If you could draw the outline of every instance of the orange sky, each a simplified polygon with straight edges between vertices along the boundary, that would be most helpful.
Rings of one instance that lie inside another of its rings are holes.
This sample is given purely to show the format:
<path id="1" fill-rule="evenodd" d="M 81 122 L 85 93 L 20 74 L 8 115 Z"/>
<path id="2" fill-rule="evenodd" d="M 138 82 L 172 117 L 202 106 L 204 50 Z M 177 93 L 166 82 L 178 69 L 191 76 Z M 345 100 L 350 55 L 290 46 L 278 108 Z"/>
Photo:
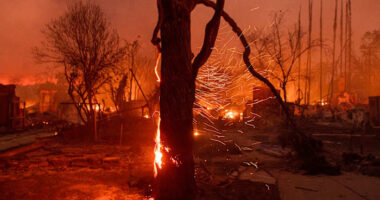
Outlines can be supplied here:
<path id="1" fill-rule="evenodd" d="M 62 14 L 66 8 L 66 4 L 73 0 L 0 0 L 0 83 L 6 83 L 15 80 L 23 80 L 31 82 L 46 75 L 46 66 L 38 65 L 34 63 L 31 53 L 31 48 L 38 45 L 42 38 L 41 31 L 44 25 L 54 18 Z M 150 52 L 154 52 L 154 49 L 149 42 L 157 17 L 156 5 L 154 0 L 95 0 L 101 5 L 113 26 L 117 28 L 122 38 L 129 40 L 135 39 L 139 34 L 143 48 Z M 226 0 L 226 9 L 236 20 L 243 28 L 266 25 L 270 20 L 269 15 L 278 9 L 286 12 L 286 22 L 291 23 L 296 22 L 296 18 L 301 1 L 303 5 L 303 14 L 305 29 L 306 27 L 306 9 L 307 0 Z M 365 31 L 380 28 L 380 0 L 352 0 L 353 14 L 353 30 L 355 46 L 357 47 L 361 36 Z M 192 34 L 193 38 L 193 48 L 197 48 L 202 40 L 203 27 L 212 14 L 209 10 L 201 6 L 195 10 L 192 18 L 193 30 Z M 326 29 L 331 29 L 333 20 L 334 0 L 324 0 L 326 8 L 325 25 Z M 319 4 L 319 0 L 314 0 L 315 4 L 314 8 L 315 12 L 314 20 L 316 38 L 318 32 Z M 331 37 L 331 31 L 323 33 L 328 37 Z"/>

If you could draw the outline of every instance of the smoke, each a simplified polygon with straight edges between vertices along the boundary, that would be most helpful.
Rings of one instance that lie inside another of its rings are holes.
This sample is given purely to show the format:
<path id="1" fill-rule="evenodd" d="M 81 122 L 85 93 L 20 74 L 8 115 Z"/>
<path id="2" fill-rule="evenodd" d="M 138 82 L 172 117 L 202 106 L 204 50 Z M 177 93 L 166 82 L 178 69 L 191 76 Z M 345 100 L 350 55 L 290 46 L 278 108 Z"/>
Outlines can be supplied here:
<path id="1" fill-rule="evenodd" d="M 45 71 L 46 66 L 35 64 L 31 52 L 31 48 L 38 45 L 43 38 L 41 32 L 45 24 L 49 22 L 50 20 L 59 16 L 65 11 L 67 3 L 74 0 L 14 0 L 10 1 L 2 0 L 0 3 L 0 82 L 4 83 L 9 82 L 12 77 L 20 77 L 25 79 Z M 154 55 L 155 51 L 150 43 L 150 39 L 157 17 L 156 4 L 154 0 L 93 0 L 99 3 L 104 10 L 109 20 L 118 31 L 121 37 L 130 41 L 135 39 L 140 35 L 140 44 L 147 55 Z M 269 23 L 271 13 L 280 10 L 287 13 L 287 22 L 291 24 L 296 22 L 297 15 L 300 2 L 302 1 L 304 9 L 303 8 L 304 25 L 306 25 L 306 2 L 301 0 L 230 0 L 226 2 L 226 9 L 236 20 L 242 28 L 257 26 L 263 26 Z M 361 35 L 366 31 L 380 27 L 380 12 L 380 5 L 377 0 L 357 0 L 353 2 L 353 20 L 354 40 L 355 48 L 359 45 Z M 192 17 L 192 39 L 194 52 L 198 51 L 203 39 L 204 27 L 207 22 L 212 16 L 212 10 L 199 5 L 195 10 Z M 326 3 L 326 31 L 332 30 L 332 25 L 334 2 L 330 1 Z"/>

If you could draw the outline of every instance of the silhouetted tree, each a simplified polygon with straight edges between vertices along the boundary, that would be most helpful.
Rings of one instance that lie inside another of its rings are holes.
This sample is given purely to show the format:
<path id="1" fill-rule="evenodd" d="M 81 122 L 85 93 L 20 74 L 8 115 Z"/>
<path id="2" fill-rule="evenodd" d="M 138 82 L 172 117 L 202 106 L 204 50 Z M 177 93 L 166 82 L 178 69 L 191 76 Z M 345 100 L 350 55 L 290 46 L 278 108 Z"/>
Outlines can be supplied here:
<path id="1" fill-rule="evenodd" d="M 104 14 L 99 6 L 90 1 L 83 2 L 79 1 L 69 5 L 67 10 L 64 15 L 54 20 L 48 24 L 43 32 L 46 40 L 42 43 L 41 47 L 35 49 L 34 53 L 37 60 L 41 62 L 53 62 L 63 65 L 66 79 L 68 82 L 68 93 L 74 103 L 83 122 L 87 124 L 94 133 L 94 139 L 97 140 L 96 127 L 96 108 L 98 91 L 110 78 L 109 73 L 111 69 L 123 61 L 126 53 L 126 47 L 120 45 L 118 33 L 111 28 Z"/>
<path id="2" fill-rule="evenodd" d="M 293 69 L 295 68 L 296 62 L 311 47 L 305 45 L 300 49 L 301 44 L 303 41 L 303 33 L 299 30 L 299 26 L 295 25 L 295 28 L 291 29 L 290 27 L 286 33 L 282 27 L 283 21 L 283 14 L 279 13 L 276 13 L 271 26 L 268 32 L 261 30 L 256 31 L 249 35 L 249 39 L 252 43 L 255 56 L 253 56 L 253 60 L 262 71 L 266 72 L 268 77 L 278 82 L 283 93 L 283 100 L 287 103 L 287 86 L 290 81 L 294 81 L 293 74 Z"/>

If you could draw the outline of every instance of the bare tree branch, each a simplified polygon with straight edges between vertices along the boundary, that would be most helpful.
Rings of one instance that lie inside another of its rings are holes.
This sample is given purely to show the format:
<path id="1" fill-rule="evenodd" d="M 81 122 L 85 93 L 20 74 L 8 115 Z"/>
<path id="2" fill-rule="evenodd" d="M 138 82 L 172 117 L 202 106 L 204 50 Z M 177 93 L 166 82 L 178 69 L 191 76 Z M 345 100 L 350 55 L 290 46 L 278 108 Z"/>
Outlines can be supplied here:
<path id="1" fill-rule="evenodd" d="M 74 103 L 82 120 L 87 124 L 94 116 L 94 109 L 93 105 L 97 102 L 96 95 L 99 94 L 99 90 L 110 78 L 109 74 L 112 69 L 118 65 L 125 59 L 126 47 L 120 44 L 120 40 L 116 31 L 111 28 L 104 14 L 99 6 L 90 1 L 86 2 L 79 1 L 69 5 L 68 10 L 60 17 L 47 24 L 46 29 L 42 32 L 45 36 L 45 40 L 40 47 L 34 49 L 34 54 L 37 61 L 42 62 L 53 62 L 63 65 L 69 86 L 68 92 Z"/>
<path id="2" fill-rule="evenodd" d="M 158 20 L 156 26 L 155 26 L 151 42 L 152 42 L 153 45 L 157 47 L 158 51 L 161 52 L 161 48 L 160 43 L 161 39 L 159 38 L 158 37 L 158 33 L 160 30 L 163 20 L 163 13 L 162 0 L 157 0 L 158 16 Z"/>
<path id="3" fill-rule="evenodd" d="M 270 88 L 270 89 L 280 104 L 284 111 L 288 120 L 293 128 L 296 129 L 296 126 L 289 112 L 289 111 L 282 98 L 273 85 L 269 80 L 256 71 L 251 63 L 249 58 L 251 51 L 250 47 L 241 29 L 240 28 L 232 18 L 224 11 L 223 10 L 222 15 L 222 16 L 227 23 L 231 26 L 232 30 L 236 33 L 245 49 L 243 55 L 243 59 L 249 71 L 254 77 L 258 79 Z M 208 7 L 210 7 L 214 9 L 218 9 L 215 3 L 209 0 L 199 0 L 199 4 L 200 3 Z"/>
<path id="4" fill-rule="evenodd" d="M 199 68 L 203 65 L 204 65 L 207 60 L 211 54 L 213 48 L 218 34 L 220 24 L 220 20 L 221 16 L 224 6 L 224 0 L 217 0 L 214 16 L 212 18 L 208 23 L 206 26 L 204 40 L 201 50 L 197 56 L 196 56 L 192 65 L 193 72 L 193 76 L 194 80 L 196 79 L 198 72 Z"/>

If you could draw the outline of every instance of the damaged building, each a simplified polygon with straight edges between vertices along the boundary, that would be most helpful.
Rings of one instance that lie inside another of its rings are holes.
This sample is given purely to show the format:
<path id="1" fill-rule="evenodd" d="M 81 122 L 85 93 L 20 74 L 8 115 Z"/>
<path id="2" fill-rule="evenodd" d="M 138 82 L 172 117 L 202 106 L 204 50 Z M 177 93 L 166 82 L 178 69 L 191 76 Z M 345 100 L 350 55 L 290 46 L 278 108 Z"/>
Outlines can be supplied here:
<path id="1" fill-rule="evenodd" d="M 20 98 L 16 96 L 16 95 L 15 91 L 16 87 L 15 85 L 4 85 L 0 84 L 0 111 L 1 109 L 0 116 L 0 129 L 3 130 L 7 130 L 11 129 L 22 128 L 23 126 L 23 121 L 24 117 L 23 110 L 25 109 L 21 109 L 20 102 Z"/>

